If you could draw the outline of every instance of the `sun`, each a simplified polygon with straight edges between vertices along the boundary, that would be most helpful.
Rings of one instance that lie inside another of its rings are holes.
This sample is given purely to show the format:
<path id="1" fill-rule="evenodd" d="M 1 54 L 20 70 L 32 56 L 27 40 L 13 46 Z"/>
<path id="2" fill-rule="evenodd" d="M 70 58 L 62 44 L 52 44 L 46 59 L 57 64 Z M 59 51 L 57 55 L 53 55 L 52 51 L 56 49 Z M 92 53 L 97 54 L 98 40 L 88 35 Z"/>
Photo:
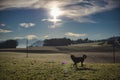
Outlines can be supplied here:
<path id="1" fill-rule="evenodd" d="M 58 23 L 60 23 L 62 20 L 58 18 L 58 17 L 62 15 L 62 11 L 60 9 L 57 5 L 53 5 L 50 9 L 50 13 L 51 17 L 50 21 L 52 22 L 54 26 Z"/>
<path id="2" fill-rule="evenodd" d="M 52 19 L 57 19 L 57 17 L 61 15 L 62 12 L 61 11 L 57 6 L 53 6 L 51 9 L 50 15 L 54 18 Z"/>

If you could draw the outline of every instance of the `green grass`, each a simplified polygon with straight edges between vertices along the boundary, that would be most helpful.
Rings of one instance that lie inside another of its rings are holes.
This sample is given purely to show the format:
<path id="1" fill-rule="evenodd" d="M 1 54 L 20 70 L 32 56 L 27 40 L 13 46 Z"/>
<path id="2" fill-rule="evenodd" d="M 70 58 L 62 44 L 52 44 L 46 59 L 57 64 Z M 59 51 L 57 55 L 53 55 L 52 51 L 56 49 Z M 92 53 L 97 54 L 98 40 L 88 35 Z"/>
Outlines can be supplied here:
<path id="1" fill-rule="evenodd" d="M 120 78 L 120 64 L 113 64 L 103 63 L 105 64 L 97 63 L 85 63 L 85 65 L 84 67 L 80 67 L 78 64 L 79 68 L 77 71 L 76 69 L 72 67 L 72 62 L 69 57 L 68 55 L 64 54 L 31 54 L 30 53 L 29 58 L 25 58 L 25 54 L 23 53 L 0 53 L 0 80 L 119 80 Z M 67 61 L 67 64 L 60 64 L 64 61 Z"/>

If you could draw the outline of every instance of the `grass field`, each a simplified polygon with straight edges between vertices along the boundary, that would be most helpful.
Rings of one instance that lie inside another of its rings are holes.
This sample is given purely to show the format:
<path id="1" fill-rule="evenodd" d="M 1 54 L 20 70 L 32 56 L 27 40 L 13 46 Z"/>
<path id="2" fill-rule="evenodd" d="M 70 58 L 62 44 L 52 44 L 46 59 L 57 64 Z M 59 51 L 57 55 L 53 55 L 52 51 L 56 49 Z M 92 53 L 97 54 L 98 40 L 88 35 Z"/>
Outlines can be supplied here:
<path id="1" fill-rule="evenodd" d="M 92 60 L 93 58 L 88 57 L 90 56 L 95 56 L 95 54 L 99 56 L 102 53 L 86 53 L 88 56 L 85 62 L 84 67 L 80 67 L 80 65 L 79 64 L 79 69 L 76 70 L 76 69 L 72 67 L 72 62 L 70 58 L 69 54 L 58 53 L 48 54 L 47 53 L 41 54 L 29 54 L 29 56 L 30 57 L 26 58 L 26 53 L 4 52 L 0 52 L 0 80 L 119 80 L 120 78 L 120 64 L 118 63 L 115 64 L 111 63 L 112 61 L 109 62 L 109 61 L 111 59 L 105 58 L 109 60 L 107 60 L 99 61 L 100 60 L 100 56 L 98 60 L 98 62 L 96 58 L 95 59 L 96 60 Z M 66 64 L 61 64 L 64 62 L 66 62 Z M 76 56 L 80 54 L 76 53 Z M 105 55 L 105 53 L 103 57 L 107 56 Z M 82 54 L 84 53 L 80 53 Z"/>

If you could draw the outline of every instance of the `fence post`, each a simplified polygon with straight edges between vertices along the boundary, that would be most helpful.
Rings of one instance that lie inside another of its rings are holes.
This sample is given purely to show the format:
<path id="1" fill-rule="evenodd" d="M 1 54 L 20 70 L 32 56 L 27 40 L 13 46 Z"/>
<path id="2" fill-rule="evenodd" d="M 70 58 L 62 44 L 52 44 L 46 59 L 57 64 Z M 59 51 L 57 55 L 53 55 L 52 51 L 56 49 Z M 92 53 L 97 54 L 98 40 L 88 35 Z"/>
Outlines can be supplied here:
<path id="1" fill-rule="evenodd" d="M 116 59 L 115 50 L 115 43 L 113 46 L 113 62 L 116 63 Z"/>
<path id="2" fill-rule="evenodd" d="M 26 58 L 28 58 L 28 39 L 26 39 L 26 47 L 27 51 Z"/>

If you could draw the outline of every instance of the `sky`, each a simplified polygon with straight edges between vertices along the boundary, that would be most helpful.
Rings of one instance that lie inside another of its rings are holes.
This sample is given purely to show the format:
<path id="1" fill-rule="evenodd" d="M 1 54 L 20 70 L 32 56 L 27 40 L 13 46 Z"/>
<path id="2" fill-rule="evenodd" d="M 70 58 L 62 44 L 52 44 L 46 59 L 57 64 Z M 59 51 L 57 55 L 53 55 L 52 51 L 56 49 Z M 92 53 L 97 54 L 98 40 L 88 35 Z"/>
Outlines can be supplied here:
<path id="1" fill-rule="evenodd" d="M 104 39 L 115 36 L 120 36 L 120 1 L 118 0 L 0 0 L 0 40 L 15 39 L 21 39 L 26 38 L 30 40 L 35 39 L 43 40 L 46 39 L 57 38 L 61 38 L 66 37 L 74 40 L 82 38 L 82 39 L 87 38 L 94 40 Z"/>

